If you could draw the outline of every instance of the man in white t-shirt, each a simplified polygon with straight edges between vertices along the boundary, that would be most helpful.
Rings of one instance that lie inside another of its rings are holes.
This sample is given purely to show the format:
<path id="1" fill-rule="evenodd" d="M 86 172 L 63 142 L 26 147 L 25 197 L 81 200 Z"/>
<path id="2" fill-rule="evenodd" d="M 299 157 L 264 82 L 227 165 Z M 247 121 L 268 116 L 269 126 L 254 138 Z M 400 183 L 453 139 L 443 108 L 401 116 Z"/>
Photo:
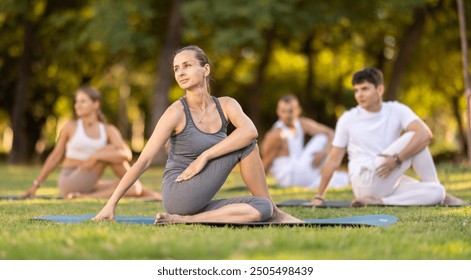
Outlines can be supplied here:
<path id="1" fill-rule="evenodd" d="M 330 149 L 334 133 L 332 129 L 309 118 L 301 116 L 301 109 L 298 99 L 291 93 L 280 98 L 277 105 L 277 114 L 279 119 L 265 135 L 262 145 L 261 152 L 262 161 L 267 174 L 270 171 L 280 187 L 285 187 L 298 186 L 311 188 L 315 188 L 319 185 L 321 176 L 320 170 Z M 344 187 L 348 185 L 348 175 L 344 172 L 335 172 L 330 183 L 330 187 Z M 304 146 L 305 134 L 312 138 Z"/>
<path id="2" fill-rule="evenodd" d="M 383 76 L 380 70 L 372 68 L 366 68 L 355 73 L 352 80 L 355 96 L 358 106 L 344 113 L 337 122 L 333 145 L 321 173 L 322 179 L 316 195 L 312 201 L 313 206 L 322 204 L 329 180 L 335 170 L 340 164 L 347 151 L 349 160 L 348 169 L 350 180 L 355 198 L 352 203 L 353 206 L 373 205 L 430 205 L 440 204 L 445 198 L 446 194 L 444 186 L 440 184 L 432 157 L 429 151 L 428 146 L 432 138 L 432 133 L 426 124 L 408 107 L 398 102 L 383 102 L 382 97 L 384 90 Z M 411 166 L 418 175 L 419 181 L 404 174 Z"/>

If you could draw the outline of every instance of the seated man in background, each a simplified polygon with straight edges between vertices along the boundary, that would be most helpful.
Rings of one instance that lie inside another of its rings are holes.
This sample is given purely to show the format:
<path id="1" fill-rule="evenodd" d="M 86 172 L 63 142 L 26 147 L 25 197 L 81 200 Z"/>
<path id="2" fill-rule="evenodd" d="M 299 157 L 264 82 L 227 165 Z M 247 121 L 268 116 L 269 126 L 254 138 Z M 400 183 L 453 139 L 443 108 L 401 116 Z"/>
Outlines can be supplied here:
<path id="1" fill-rule="evenodd" d="M 382 102 L 382 96 L 384 91 L 383 76 L 380 70 L 372 68 L 366 68 L 355 73 L 352 80 L 355 99 L 359 105 L 344 113 L 337 123 L 333 145 L 322 171 L 322 180 L 316 195 L 312 201 L 312 205 L 321 205 L 323 201 L 330 177 L 340 164 L 347 151 L 349 161 L 348 170 L 354 195 L 353 206 L 376 205 L 435 205 L 444 201 L 444 204 L 457 204 L 460 200 L 446 194 L 444 186 L 439 182 L 433 159 L 429 151 L 428 146 L 432 138 L 432 133 L 426 124 L 408 107 L 396 101 Z M 404 174 L 411 166 L 420 179 L 419 181 Z"/>
<path id="2" fill-rule="evenodd" d="M 313 120 L 305 117 L 300 116 L 302 111 L 297 98 L 293 95 L 285 95 L 278 101 L 277 108 L 277 114 L 279 119 L 265 135 L 262 145 L 261 154 L 265 172 L 271 171 L 272 176 L 276 179 L 278 185 L 282 187 L 298 186 L 314 188 L 319 185 L 321 176 L 320 171 L 326 156 L 331 148 L 331 144 L 334 134 L 332 129 Z M 344 172 L 336 172 L 330 183 L 330 187 L 343 187 L 348 185 L 348 175 Z M 305 146 L 304 140 L 305 134 L 312 137 Z"/>

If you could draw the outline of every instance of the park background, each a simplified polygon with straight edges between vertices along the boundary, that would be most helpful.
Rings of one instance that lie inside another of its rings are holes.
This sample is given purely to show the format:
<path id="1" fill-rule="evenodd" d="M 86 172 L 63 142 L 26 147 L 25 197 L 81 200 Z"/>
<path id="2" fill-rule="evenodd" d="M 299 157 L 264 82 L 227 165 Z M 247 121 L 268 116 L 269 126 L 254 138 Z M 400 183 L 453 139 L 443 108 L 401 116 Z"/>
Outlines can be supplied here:
<path id="1" fill-rule="evenodd" d="M 109 122 L 117 126 L 137 156 L 163 111 L 183 94 L 174 81 L 171 64 L 174 51 L 180 46 L 192 44 L 202 47 L 212 61 L 212 93 L 217 96 L 227 95 L 237 99 L 258 128 L 260 140 L 276 119 L 275 108 L 277 99 L 288 92 L 298 95 L 306 115 L 333 127 L 342 113 L 355 105 L 350 79 L 354 72 L 366 66 L 377 67 L 384 72 L 387 89 L 384 100 L 398 100 L 410 106 L 431 128 L 435 136 L 431 148 L 438 167 L 438 175 L 448 192 L 467 201 L 471 201 L 470 172 L 466 141 L 466 104 L 457 6 L 454 0 L 404 0 L 390 1 L 368 0 L 333 0 L 325 1 L 303 0 L 135 0 L 0 0 L 0 194 L 17 196 L 30 187 L 43 161 L 51 150 L 61 128 L 73 115 L 74 92 L 80 85 L 87 83 L 100 89 L 103 96 L 102 106 Z M 108 223 L 68 225 L 31 221 L 33 217 L 45 215 L 75 215 L 97 213 L 107 201 L 98 199 L 48 200 L 38 198 L 20 201 L 0 200 L 0 259 L 317 259 L 471 259 L 471 207 L 377 207 L 333 209 L 291 208 L 284 210 L 300 219 L 340 217 L 371 214 L 388 214 L 397 216 L 400 222 L 388 228 L 280 228 L 240 229 L 185 226 L 154 227 Z M 151 217 L 163 209 L 162 204 L 128 199 L 120 202 L 116 214 Z M 282 189 L 268 176 L 270 191 L 275 201 L 311 198 L 314 191 L 301 188 Z M 162 152 L 141 179 L 146 186 L 160 191 L 165 156 Z M 236 187 L 243 184 L 236 169 L 216 197 L 248 195 L 248 191 Z M 37 194 L 53 197 L 58 195 L 56 169 L 42 185 Z M 351 188 L 329 191 L 328 200 L 352 200 Z M 471 15 L 471 1 L 465 1 L 465 15 Z"/>
<path id="2" fill-rule="evenodd" d="M 431 128 L 435 136 L 431 149 L 436 160 L 466 160 L 466 114 L 459 26 L 456 1 L 448 0 L 351 1 L 347 0 L 318 1 L 304 0 L 220 0 L 139 0 L 135 1 L 113 0 L 88 1 L 36 0 L 0 0 L 0 153 L 8 164 L 38 163 L 50 152 L 60 129 L 73 115 L 73 94 L 80 85 L 87 83 L 100 89 L 103 95 L 103 108 L 109 122 L 115 124 L 136 153 L 140 152 L 157 121 L 168 105 L 183 95 L 174 80 L 171 65 L 173 53 L 178 47 L 193 44 L 203 47 L 212 61 L 212 93 L 216 96 L 228 95 L 236 98 L 256 125 L 261 138 L 276 119 L 276 100 L 287 92 L 299 96 L 305 115 L 333 127 L 342 113 L 356 105 L 350 81 L 353 73 L 365 66 L 377 67 L 384 72 L 387 89 L 384 100 L 400 100 L 410 106 Z M 465 15 L 471 15 L 471 3 L 465 0 Z M 166 158 L 163 153 L 155 161 L 161 165 Z"/>

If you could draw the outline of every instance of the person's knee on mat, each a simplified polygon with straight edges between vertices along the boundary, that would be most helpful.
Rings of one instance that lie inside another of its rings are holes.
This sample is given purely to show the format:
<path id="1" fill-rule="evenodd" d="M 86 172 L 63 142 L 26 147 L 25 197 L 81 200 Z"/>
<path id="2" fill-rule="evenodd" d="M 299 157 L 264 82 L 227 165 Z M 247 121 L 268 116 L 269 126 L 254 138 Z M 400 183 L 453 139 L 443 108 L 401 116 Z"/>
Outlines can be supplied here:
<path id="1" fill-rule="evenodd" d="M 256 209 L 259 213 L 259 217 L 258 221 L 265 221 L 272 217 L 273 213 L 273 205 L 269 199 L 262 197 L 254 197 L 254 200 L 250 205 Z"/>

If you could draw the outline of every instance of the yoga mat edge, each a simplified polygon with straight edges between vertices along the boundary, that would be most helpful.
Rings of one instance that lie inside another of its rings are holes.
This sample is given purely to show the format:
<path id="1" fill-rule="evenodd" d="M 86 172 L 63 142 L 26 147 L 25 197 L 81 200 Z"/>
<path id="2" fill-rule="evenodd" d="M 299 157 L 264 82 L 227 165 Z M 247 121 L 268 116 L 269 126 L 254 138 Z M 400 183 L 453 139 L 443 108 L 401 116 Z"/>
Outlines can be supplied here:
<path id="1" fill-rule="evenodd" d="M 218 222 L 205 222 L 183 223 L 187 225 L 202 225 L 220 227 L 228 226 L 231 227 L 252 227 L 275 226 L 288 226 L 292 227 L 297 226 L 305 227 L 312 226 L 372 226 L 385 227 L 395 223 L 398 221 L 398 217 L 387 215 L 378 214 L 374 215 L 370 215 L 322 219 L 309 219 L 304 221 L 307 223 L 278 223 L 264 222 L 242 223 Z M 73 224 L 85 222 L 89 221 L 95 215 L 89 214 L 85 215 L 69 216 L 41 216 L 32 219 L 34 220 Z M 115 216 L 116 223 L 139 224 L 154 224 L 155 218 L 145 217 Z M 166 225 L 176 225 L 178 224 L 158 223 L 159 226 Z"/>

